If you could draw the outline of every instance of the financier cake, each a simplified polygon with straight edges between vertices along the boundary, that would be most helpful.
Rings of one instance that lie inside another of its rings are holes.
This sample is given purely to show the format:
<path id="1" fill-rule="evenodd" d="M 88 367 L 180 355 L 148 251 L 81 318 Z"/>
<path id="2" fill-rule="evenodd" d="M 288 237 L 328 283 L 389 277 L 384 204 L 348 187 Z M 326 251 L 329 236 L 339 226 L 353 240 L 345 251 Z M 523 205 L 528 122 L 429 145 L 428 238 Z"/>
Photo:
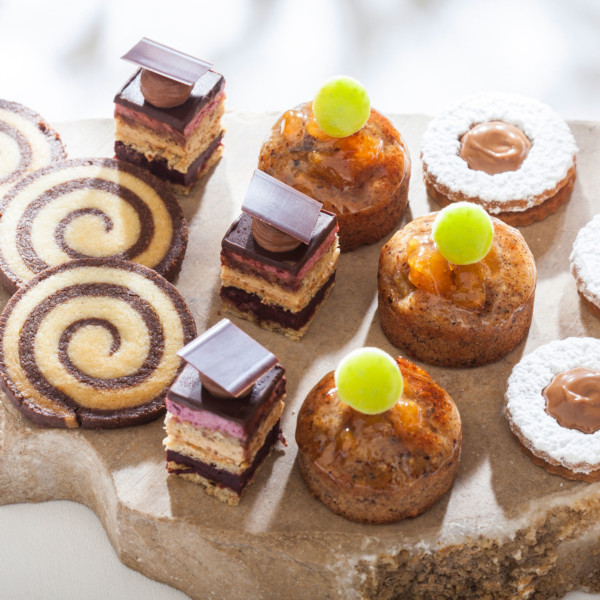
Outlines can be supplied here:
<path id="1" fill-rule="evenodd" d="M 413 220 L 395 234 L 381 250 L 378 275 L 378 310 L 382 329 L 392 344 L 402 348 L 412 356 L 429 364 L 452 367 L 473 367 L 496 361 L 518 345 L 529 330 L 533 309 L 537 272 L 533 256 L 520 232 L 492 216 L 493 240 L 488 254 L 475 264 L 463 265 L 452 264 L 441 255 L 432 237 L 432 229 L 437 213 L 432 213 Z"/>
<path id="2" fill-rule="evenodd" d="M 18 103 L 0 99 L 0 198 L 18 181 L 30 172 L 47 166 L 66 157 L 66 153 L 58 133 L 51 128 L 41 115 Z"/>
<path id="3" fill-rule="evenodd" d="M 462 430 L 459 412 L 451 397 L 422 369 L 405 359 L 397 357 L 396 361 L 404 380 L 404 388 L 398 401 L 388 410 L 375 414 L 363 414 L 340 400 L 333 371 L 327 374 L 309 393 L 299 412 L 296 431 L 300 471 L 311 493 L 334 512 L 352 520 L 367 523 L 387 523 L 418 515 L 425 511 L 450 489 L 457 473 L 461 452 Z"/>
<path id="4" fill-rule="evenodd" d="M 600 340 L 593 338 L 571 338 L 556 340 L 538 348 L 523 358 L 513 369 L 508 381 L 505 397 L 505 414 L 513 434 L 526 454 L 537 464 L 551 473 L 560 475 L 568 479 L 591 481 L 600 481 Z"/>
<path id="5" fill-rule="evenodd" d="M 341 252 L 348 251 L 362 245 L 374 243 L 394 229 L 407 205 L 411 163 L 405 142 L 388 119 L 372 108 L 366 124 L 357 132 L 344 138 L 331 137 L 320 129 L 314 116 L 312 102 L 307 102 L 283 114 L 276 122 L 260 151 L 258 168 L 290 186 L 322 203 L 324 209 L 337 215 Z"/>
<path id="6" fill-rule="evenodd" d="M 425 185 L 429 195 L 442 206 L 459 201 L 470 201 L 479 204 L 489 213 L 514 226 L 526 225 L 542 219 L 554 212 L 569 199 L 575 182 L 577 146 L 568 126 L 560 116 L 547 106 L 535 100 L 511 94 L 489 93 L 468 97 L 440 115 L 430 123 L 422 139 L 421 152 Z"/>
<path id="7" fill-rule="evenodd" d="M 164 412 L 164 398 L 168 388 L 183 368 L 182 360 L 175 353 L 195 337 L 195 324 L 185 302 L 176 289 L 153 270 L 131 262 L 114 259 L 79 259 L 45 270 L 22 287 L 9 301 L 0 318 L 0 382 L 9 399 L 26 416 L 39 425 L 73 428 L 111 428 L 143 423 L 154 419 Z"/>
<path id="8" fill-rule="evenodd" d="M 11 293 L 44 269 L 78 258 L 95 257 L 125 259 L 144 264 L 169 279 L 174 279 L 179 272 L 185 253 L 188 234 L 187 225 L 181 208 L 170 190 L 150 174 L 126 162 L 110 159 L 76 159 L 57 163 L 44 169 L 36 171 L 15 186 L 0 202 L 0 282 Z"/>

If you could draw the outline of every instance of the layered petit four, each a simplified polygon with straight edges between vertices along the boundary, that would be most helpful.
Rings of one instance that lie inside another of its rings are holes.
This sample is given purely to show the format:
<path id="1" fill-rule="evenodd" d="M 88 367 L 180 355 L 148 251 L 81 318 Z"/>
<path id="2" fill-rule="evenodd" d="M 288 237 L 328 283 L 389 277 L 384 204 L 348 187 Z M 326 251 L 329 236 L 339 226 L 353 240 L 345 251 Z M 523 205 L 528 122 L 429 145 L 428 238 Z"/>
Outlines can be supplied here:
<path id="1" fill-rule="evenodd" d="M 451 205 L 442 211 L 417 218 L 398 231 L 381 250 L 378 275 L 379 296 L 378 301 L 380 321 L 383 331 L 391 342 L 419 360 L 435 365 L 457 367 L 472 367 L 496 361 L 513 349 L 526 335 L 531 324 L 537 275 L 533 256 L 520 232 L 496 218 L 491 218 L 478 206 L 465 202 Z"/>
<path id="2" fill-rule="evenodd" d="M 221 303 L 225 311 L 254 322 L 266 329 L 283 333 L 292 339 L 299 340 L 305 333 L 316 312 L 333 288 L 339 253 L 336 216 L 320 209 L 322 205 L 261 171 L 255 171 L 242 207 L 243 214 L 232 224 L 222 241 L 221 260 Z"/>
<path id="3" fill-rule="evenodd" d="M 166 403 L 167 408 L 165 445 L 168 471 L 203 486 L 207 493 L 230 505 L 237 505 L 243 492 L 254 478 L 258 469 L 280 436 L 280 418 L 284 404 L 286 382 L 283 369 L 275 356 L 227 320 L 225 318 L 183 349 L 180 354 L 188 363 L 168 393 Z"/>
<path id="4" fill-rule="evenodd" d="M 470 201 L 479 204 L 489 213 L 514 226 L 526 225 L 542 219 L 554 212 L 569 199 L 575 182 L 577 146 L 568 126 L 562 118 L 546 105 L 531 99 L 509 94 L 480 94 L 465 99 L 437 117 L 430 124 L 423 137 L 421 148 L 425 186 L 429 195 L 442 206 L 459 201 Z"/>
<path id="5" fill-rule="evenodd" d="M 194 320 L 181 296 L 173 286 L 152 270 L 132 262 L 113 259 L 79 259 L 45 270 L 20 288 L 7 304 L 0 318 L 0 383 L 13 404 L 25 415 L 39 425 L 74 428 L 112 428 L 148 422 L 164 413 L 164 395 L 183 367 L 183 362 L 175 353 L 195 337 Z"/>
<path id="6" fill-rule="evenodd" d="M 571 479 L 590 481 L 600 481 L 600 340 L 593 338 L 572 338 L 551 342 L 538 348 L 523 358 L 514 368 L 508 380 L 505 402 L 505 414 L 512 432 L 524 450 L 535 463 L 552 473 Z"/>
<path id="7" fill-rule="evenodd" d="M 0 99 L 0 198 L 18 181 L 30 172 L 47 166 L 66 157 L 66 153 L 59 136 L 38 113 L 18 103 Z"/>
<path id="8" fill-rule="evenodd" d="M 173 184 L 176 190 L 187 194 L 193 185 L 217 163 L 222 153 L 223 126 L 221 120 L 224 111 L 225 83 L 223 76 L 210 69 L 210 64 L 144 38 L 122 57 L 141 67 L 115 97 L 115 153 L 117 158 L 128 161 L 148 169 L 157 176 Z"/>
<path id="9" fill-rule="evenodd" d="M 367 105 L 366 120 L 360 129 L 350 135 L 333 117 L 317 119 L 311 102 L 307 102 L 283 114 L 275 124 L 260 151 L 258 168 L 322 203 L 324 209 L 337 215 L 341 250 L 346 251 L 375 242 L 394 229 L 407 205 L 411 163 L 407 147 L 400 135 L 388 119 Z M 356 90 L 352 87 L 333 98 L 335 102 L 325 102 L 325 109 L 343 114 L 342 125 L 347 121 L 353 121 L 348 115 L 356 102 Z M 364 104 L 363 96 L 358 94 L 360 104 Z M 324 94 L 319 93 L 315 102 Z"/>
<path id="10" fill-rule="evenodd" d="M 113 159 L 78 159 L 60 162 L 32 174 L 11 189 L 0 203 L 0 282 L 11 293 L 44 269 L 78 258 L 113 258 L 129 260 L 146 265 L 172 281 L 179 273 L 187 245 L 188 229 L 182 210 L 172 192 L 154 176 L 131 164 Z"/>
<path id="11" fill-rule="evenodd" d="M 600 215 L 595 215 L 578 233 L 574 242 L 570 258 L 571 271 L 576 280 L 576 286 L 579 294 L 584 304 L 593 315 L 600 318 Z"/>
<path id="12" fill-rule="evenodd" d="M 342 361 L 336 371 L 326 374 L 307 396 L 298 415 L 296 435 L 300 471 L 311 493 L 334 512 L 352 520 L 368 523 L 387 523 L 418 515 L 425 511 L 450 489 L 456 476 L 461 452 L 462 430 L 459 412 L 451 397 L 422 369 L 403 358 L 393 358 L 376 348 L 366 348 L 351 353 Z"/>

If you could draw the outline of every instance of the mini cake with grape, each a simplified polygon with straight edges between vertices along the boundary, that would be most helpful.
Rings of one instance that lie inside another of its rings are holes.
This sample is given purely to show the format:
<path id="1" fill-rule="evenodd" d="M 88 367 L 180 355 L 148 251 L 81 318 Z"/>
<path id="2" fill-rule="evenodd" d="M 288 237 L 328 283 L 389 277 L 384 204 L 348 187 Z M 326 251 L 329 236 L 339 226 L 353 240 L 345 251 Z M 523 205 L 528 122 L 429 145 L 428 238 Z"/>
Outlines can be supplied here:
<path id="1" fill-rule="evenodd" d="M 451 204 L 438 213 L 433 213 L 417 218 L 395 234 L 381 250 L 378 273 L 379 313 L 382 329 L 391 342 L 419 360 L 435 365 L 454 367 L 473 367 L 497 361 L 522 341 L 531 326 L 537 271 L 532 253 L 518 230 L 489 215 L 479 206 L 466 202 Z"/>
<path id="2" fill-rule="evenodd" d="M 296 431 L 300 471 L 311 493 L 331 510 L 351 520 L 367 523 L 381 524 L 419 515 L 429 508 L 451 488 L 457 472 L 461 453 L 462 431 L 460 415 L 451 397 L 422 369 L 403 358 L 393 358 L 378 348 L 364 348 L 352 352 L 343 359 L 335 372 L 327 373 L 307 396 L 299 413 Z"/>
<path id="3" fill-rule="evenodd" d="M 549 107 L 533 99 L 510 94 L 486 93 L 467 98 L 443 113 L 431 122 L 423 137 L 421 148 L 424 181 L 428 194 L 442 206 L 459 201 L 471 201 L 481 206 L 490 214 L 513 226 L 527 225 L 542 219 L 554 212 L 569 199 L 575 183 L 577 146 L 566 122 Z"/>
<path id="4" fill-rule="evenodd" d="M 319 91 L 312 102 L 306 102 L 284 113 L 275 124 L 260 151 L 258 168 L 320 202 L 324 209 L 337 215 L 341 250 L 346 251 L 377 241 L 395 228 L 407 205 L 411 163 L 405 142 L 389 120 L 370 107 L 370 100 L 364 88 L 351 77 L 338 77 L 327 82 Z"/>

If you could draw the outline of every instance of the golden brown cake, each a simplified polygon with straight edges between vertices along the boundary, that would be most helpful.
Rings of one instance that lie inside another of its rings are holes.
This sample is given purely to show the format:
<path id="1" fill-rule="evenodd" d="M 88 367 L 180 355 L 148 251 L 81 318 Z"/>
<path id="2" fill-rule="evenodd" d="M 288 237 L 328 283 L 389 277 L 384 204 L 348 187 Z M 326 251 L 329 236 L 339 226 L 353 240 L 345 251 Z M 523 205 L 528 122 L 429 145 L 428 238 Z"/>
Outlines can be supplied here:
<path id="1" fill-rule="evenodd" d="M 339 228 L 340 246 L 342 252 L 375 242 L 393 230 L 407 206 L 411 163 L 407 147 L 400 135 L 389 120 L 373 109 L 367 122 L 356 134 L 343 138 L 333 138 L 323 132 L 317 125 L 312 108 L 312 103 L 308 102 L 284 113 L 275 124 L 260 151 L 258 168 L 322 203 L 324 209 L 337 215 Z"/>
<path id="2" fill-rule="evenodd" d="M 459 201 L 469 201 L 479 204 L 490 214 L 513 226 L 527 225 L 544 218 L 555 211 L 570 198 L 576 176 L 575 168 L 577 147 L 569 128 L 562 118 L 547 106 L 531 99 L 509 94 L 480 94 L 465 99 L 440 115 L 432 121 L 423 137 L 421 148 L 424 181 L 428 194 L 442 206 Z"/>
<path id="3" fill-rule="evenodd" d="M 488 255 L 478 264 L 461 266 L 451 265 L 439 254 L 431 238 L 431 228 L 437 212 L 416 219 L 397 232 L 383 248 L 380 255 L 378 277 L 380 323 L 385 334 L 394 345 L 402 348 L 412 356 L 430 364 L 454 367 L 473 367 L 496 361 L 515 347 L 527 334 L 531 322 L 537 273 L 533 256 L 519 231 L 494 218 L 494 241 Z"/>
<path id="4" fill-rule="evenodd" d="M 450 489 L 456 475 L 460 458 L 462 434 L 460 415 L 451 397 L 422 369 L 405 359 L 396 358 L 404 379 L 404 390 L 401 398 L 390 410 L 374 415 L 366 415 L 341 402 L 337 394 L 333 371 L 328 373 L 309 393 L 299 412 L 296 431 L 300 471 L 311 493 L 334 512 L 352 520 L 368 523 L 388 523 L 421 514 Z"/>
<path id="5" fill-rule="evenodd" d="M 152 270 L 132 262 L 113 259 L 79 259 L 45 270 L 26 284 L 10 299 L 0 318 L 0 383 L 12 403 L 25 415 L 39 425 L 74 428 L 111 428 L 147 422 L 163 414 L 165 393 L 184 365 L 176 353 L 195 336 L 195 323 L 184 300 L 174 287 Z"/>

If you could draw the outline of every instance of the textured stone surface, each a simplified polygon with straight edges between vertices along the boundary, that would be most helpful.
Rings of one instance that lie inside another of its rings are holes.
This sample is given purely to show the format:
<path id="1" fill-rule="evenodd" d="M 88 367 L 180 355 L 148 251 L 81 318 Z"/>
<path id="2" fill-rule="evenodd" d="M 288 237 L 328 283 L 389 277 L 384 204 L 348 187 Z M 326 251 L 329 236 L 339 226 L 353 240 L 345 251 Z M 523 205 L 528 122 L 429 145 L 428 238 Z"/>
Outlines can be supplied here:
<path id="1" fill-rule="evenodd" d="M 184 591 L 193 598 L 469 598 L 559 597 L 574 586 L 600 590 L 600 484 L 573 483 L 545 473 L 518 450 L 502 414 L 506 378 L 521 355 L 551 340 L 572 335 L 600 336 L 600 323 L 581 306 L 567 261 L 576 233 L 600 208 L 596 194 L 600 181 L 594 169 L 600 160 L 600 126 L 575 122 L 572 129 L 580 145 L 579 174 L 572 200 L 546 221 L 521 229 L 538 262 L 539 280 L 531 331 L 526 341 L 498 363 L 471 370 L 424 367 L 454 397 L 463 418 L 463 456 L 454 488 L 425 515 L 393 525 L 369 526 L 351 523 L 334 515 L 309 495 L 297 471 L 294 432 L 297 411 L 310 388 L 351 349 L 371 344 L 396 353 L 381 331 L 376 312 L 376 267 L 382 242 L 341 256 L 335 288 L 300 344 L 236 319 L 237 324 L 276 354 L 287 368 L 288 396 L 282 427 L 289 446 L 273 452 L 237 508 L 222 505 L 193 484 L 167 476 L 164 466 L 162 422 L 116 431 L 72 431 L 41 429 L 24 420 L 4 399 L 0 407 L 0 504 L 70 498 L 90 506 L 99 516 L 123 563 Z M 219 319 L 219 240 L 239 211 L 262 141 L 277 115 L 232 114 L 226 118 L 225 156 L 206 182 L 181 202 L 190 224 L 190 245 L 177 286 L 187 300 L 201 332 Z M 112 125 L 107 119 L 59 125 L 71 157 L 111 155 Z M 425 197 L 418 157 L 419 141 L 428 119 L 409 116 L 392 119 L 409 144 L 413 161 L 409 207 L 404 221 L 438 208 Z"/>

